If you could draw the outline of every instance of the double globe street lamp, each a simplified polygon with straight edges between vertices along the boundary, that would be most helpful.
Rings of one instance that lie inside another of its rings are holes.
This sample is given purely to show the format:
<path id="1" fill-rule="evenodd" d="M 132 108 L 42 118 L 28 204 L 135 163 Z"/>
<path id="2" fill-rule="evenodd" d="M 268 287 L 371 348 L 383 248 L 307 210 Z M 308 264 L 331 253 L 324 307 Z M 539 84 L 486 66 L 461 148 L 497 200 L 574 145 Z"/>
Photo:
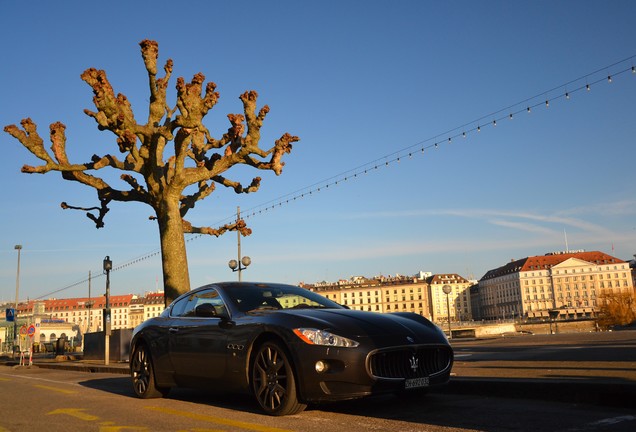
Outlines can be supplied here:
<path id="1" fill-rule="evenodd" d="M 238 259 L 233 259 L 228 262 L 228 265 L 233 272 L 238 272 L 238 281 L 241 282 L 242 280 L 242 270 L 245 270 L 251 263 L 251 259 L 249 256 L 245 256 L 241 257 L 241 233 L 237 228 L 237 237 Z M 240 220 L 240 207 L 237 207 L 237 225 Z"/>
<path id="2" fill-rule="evenodd" d="M 249 256 L 245 256 L 241 258 L 239 252 L 239 259 L 238 261 L 234 259 L 229 261 L 228 265 L 233 272 L 238 272 L 238 281 L 242 281 L 241 271 L 247 268 L 251 264 L 251 260 Z"/>

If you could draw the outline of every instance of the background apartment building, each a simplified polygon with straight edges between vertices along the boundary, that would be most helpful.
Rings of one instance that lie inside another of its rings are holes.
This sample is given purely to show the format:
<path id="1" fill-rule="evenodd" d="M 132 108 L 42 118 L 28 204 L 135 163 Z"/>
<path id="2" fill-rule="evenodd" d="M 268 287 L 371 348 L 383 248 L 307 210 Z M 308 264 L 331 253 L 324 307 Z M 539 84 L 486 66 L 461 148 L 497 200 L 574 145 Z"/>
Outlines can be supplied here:
<path id="1" fill-rule="evenodd" d="M 381 276 L 370 279 L 360 276 L 353 277 L 349 280 L 341 280 L 334 284 L 325 283 L 313 285 L 303 285 L 303 286 L 353 310 L 360 310 L 376 312 L 403 312 L 407 311 L 418 313 L 424 316 L 428 316 L 428 286 L 425 280 L 415 277 L 398 276 L 388 277 Z"/>
<path id="2" fill-rule="evenodd" d="M 451 320 L 452 321 L 468 321 L 474 319 L 472 309 L 470 289 L 473 283 L 462 277 L 456 274 L 439 274 L 431 276 L 428 280 L 430 304 L 431 320 L 438 322 Z M 447 295 L 444 291 L 445 285 L 451 289 Z"/>
<path id="3" fill-rule="evenodd" d="M 32 342 L 44 343 L 49 342 L 55 342 L 58 337 L 62 336 L 79 339 L 82 334 L 102 331 L 104 326 L 103 321 L 103 311 L 106 306 L 106 297 L 60 299 L 38 300 L 19 303 L 16 316 L 19 328 L 33 324 L 37 328 Z M 142 297 L 130 294 L 110 296 L 111 320 L 111 330 L 134 328 L 146 319 L 160 315 L 164 308 L 163 293 L 152 293 Z M 4 344 L 13 338 L 13 324 L 4 326 L 4 331 L 0 338 Z"/>
<path id="4" fill-rule="evenodd" d="M 600 295 L 612 292 L 634 292 L 634 283 L 629 263 L 601 252 L 574 251 L 549 253 L 543 256 L 533 256 L 514 261 L 486 273 L 479 282 L 479 299 L 481 316 L 485 319 L 526 318 L 548 318 L 550 310 L 558 310 L 560 318 L 577 318 L 594 316 L 598 309 Z"/>
<path id="5" fill-rule="evenodd" d="M 378 277 L 370 279 L 360 276 L 354 277 L 350 280 L 342 280 L 334 284 L 323 283 L 303 286 L 351 309 L 378 312 L 413 312 L 438 322 L 447 321 L 449 313 L 447 306 L 447 295 L 443 291 L 443 286 L 449 285 L 451 289 L 448 299 L 451 320 L 472 320 L 472 311 L 469 288 L 473 284 L 457 274 L 446 274 L 434 275 L 430 273 L 421 272 L 417 275 L 413 276 Z"/>
<path id="6" fill-rule="evenodd" d="M 413 312 L 428 318 L 435 322 L 512 319 L 547 319 L 550 311 L 557 311 L 561 319 L 593 317 L 598 311 L 600 295 L 615 292 L 634 292 L 636 284 L 636 259 L 627 262 L 601 252 L 576 251 L 572 252 L 558 252 L 515 260 L 489 271 L 476 283 L 455 274 L 436 274 L 421 272 L 413 276 L 376 277 L 372 278 L 358 276 L 332 283 L 325 282 L 309 285 L 299 284 L 351 309 L 382 313 L 401 312 Z M 103 297 L 41 300 L 19 303 L 17 314 L 19 326 L 38 322 L 37 342 L 51 342 L 62 333 L 79 335 L 103 330 L 103 312 L 107 300 Z M 149 293 L 144 296 L 122 295 L 110 297 L 112 330 L 134 328 L 146 320 L 159 315 L 164 309 L 164 293 Z M 5 343 L 13 337 L 13 324 L 4 322 L 0 329 L 0 341 Z M 443 289 L 447 286 L 448 295 Z"/>
<path id="7" fill-rule="evenodd" d="M 103 327 L 103 310 L 106 306 L 106 297 L 95 297 L 92 298 L 53 299 L 27 303 L 25 309 L 18 307 L 18 315 L 23 314 L 28 317 L 32 315 L 61 320 L 77 325 L 82 333 L 101 331 Z M 111 318 L 111 329 L 130 328 L 129 313 L 131 301 L 135 296 L 131 294 L 110 296 Z"/>

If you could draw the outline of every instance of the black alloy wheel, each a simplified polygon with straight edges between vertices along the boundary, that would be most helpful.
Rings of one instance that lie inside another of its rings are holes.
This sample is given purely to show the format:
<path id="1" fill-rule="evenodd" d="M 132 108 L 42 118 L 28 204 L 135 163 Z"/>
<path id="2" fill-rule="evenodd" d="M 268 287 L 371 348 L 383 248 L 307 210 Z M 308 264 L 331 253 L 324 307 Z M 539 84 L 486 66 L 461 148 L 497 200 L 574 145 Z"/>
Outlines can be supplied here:
<path id="1" fill-rule="evenodd" d="M 283 348 L 277 342 L 269 341 L 259 346 L 254 357 L 251 374 L 252 380 L 252 388 L 257 401 L 263 410 L 270 415 L 279 416 L 296 414 L 304 410 L 307 404 L 298 403 L 296 385 L 293 368 L 288 356 Z"/>
<path id="2" fill-rule="evenodd" d="M 169 388 L 160 388 L 156 387 L 154 372 L 153 366 L 149 351 L 145 344 L 139 344 L 135 349 L 131 362 L 131 376 L 135 393 L 139 397 L 143 399 L 164 397 L 169 393 Z"/>

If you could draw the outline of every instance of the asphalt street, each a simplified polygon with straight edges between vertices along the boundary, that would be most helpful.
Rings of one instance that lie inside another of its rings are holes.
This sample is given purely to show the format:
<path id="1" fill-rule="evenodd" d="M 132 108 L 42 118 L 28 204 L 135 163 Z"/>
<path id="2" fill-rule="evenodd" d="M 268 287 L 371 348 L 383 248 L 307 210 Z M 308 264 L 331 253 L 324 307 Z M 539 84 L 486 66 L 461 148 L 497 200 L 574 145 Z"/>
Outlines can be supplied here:
<path id="1" fill-rule="evenodd" d="M 455 362 L 450 383 L 439 390 L 447 393 L 474 394 L 503 397 L 518 397 L 586 403 L 625 407 L 636 407 L 636 331 L 618 331 L 612 332 L 559 334 L 553 335 L 523 335 L 471 340 L 451 340 L 455 353 Z M 33 359 L 33 367 L 76 370 L 92 373 L 106 373 L 129 374 L 129 367 L 127 362 L 110 362 L 106 366 L 103 361 L 83 361 L 80 356 L 66 355 L 57 357 L 37 356 Z M 17 361 L 4 357 L 4 363 L 17 365 Z"/>

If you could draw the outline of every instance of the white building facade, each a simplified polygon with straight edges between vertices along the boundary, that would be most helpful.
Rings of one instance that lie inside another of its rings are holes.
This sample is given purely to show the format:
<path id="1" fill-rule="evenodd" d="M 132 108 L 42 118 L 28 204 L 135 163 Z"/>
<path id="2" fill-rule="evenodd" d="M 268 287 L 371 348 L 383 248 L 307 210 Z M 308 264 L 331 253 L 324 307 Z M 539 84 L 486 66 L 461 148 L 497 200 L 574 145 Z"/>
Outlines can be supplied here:
<path id="1" fill-rule="evenodd" d="M 489 320 L 512 318 L 548 318 L 550 310 L 557 311 L 560 318 L 578 318 L 594 316 L 598 310 L 598 299 L 600 295 L 612 292 L 634 292 L 634 284 L 628 262 L 598 251 L 591 252 L 578 251 L 574 252 L 559 252 L 517 260 L 490 271 L 479 281 L 479 292 L 482 317 Z"/>

